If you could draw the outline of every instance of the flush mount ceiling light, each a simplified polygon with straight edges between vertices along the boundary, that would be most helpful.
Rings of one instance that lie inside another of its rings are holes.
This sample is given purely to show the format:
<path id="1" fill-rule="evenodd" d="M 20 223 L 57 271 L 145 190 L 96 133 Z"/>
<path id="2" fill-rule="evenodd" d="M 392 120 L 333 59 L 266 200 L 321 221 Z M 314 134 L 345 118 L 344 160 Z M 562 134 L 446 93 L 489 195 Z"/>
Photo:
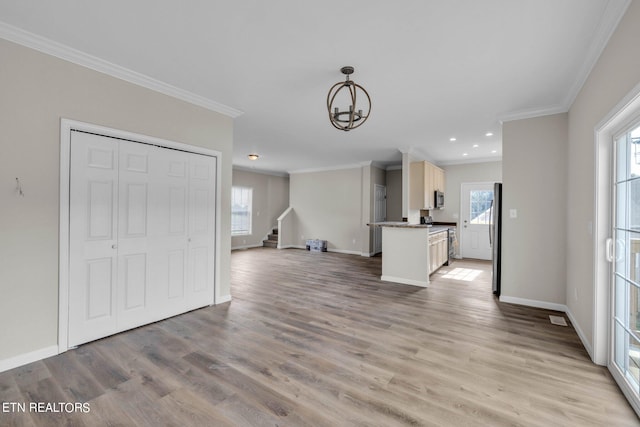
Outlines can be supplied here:
<path id="1" fill-rule="evenodd" d="M 250 160 L 257 160 L 259 157 L 259 155 L 257 154 L 249 154 L 248 157 Z"/>
<path id="2" fill-rule="evenodd" d="M 354 71 L 354 67 L 350 66 L 341 67 L 341 72 L 347 76 L 345 82 L 339 82 L 332 86 L 327 96 L 327 106 L 330 120 L 332 125 L 339 130 L 348 131 L 356 128 L 360 126 L 368 119 L 371 108 L 371 100 L 366 90 L 361 86 L 348 78 Z M 333 106 L 336 104 L 341 106 Z"/>

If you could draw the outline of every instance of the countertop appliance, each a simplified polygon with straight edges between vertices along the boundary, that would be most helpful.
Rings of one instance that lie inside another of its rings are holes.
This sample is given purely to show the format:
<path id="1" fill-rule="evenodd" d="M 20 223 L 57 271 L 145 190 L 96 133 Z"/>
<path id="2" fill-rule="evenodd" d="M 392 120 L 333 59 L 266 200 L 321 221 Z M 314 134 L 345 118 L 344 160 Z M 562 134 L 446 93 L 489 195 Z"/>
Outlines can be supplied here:
<path id="1" fill-rule="evenodd" d="M 428 216 L 421 216 L 420 219 L 420 224 L 425 224 L 432 225 L 433 223 L 433 219 L 431 216 L 427 215 Z"/>
<path id="2" fill-rule="evenodd" d="M 444 207 L 444 192 L 435 190 L 437 191 L 434 191 L 434 208 L 439 209 L 445 208 Z"/>
<path id="3" fill-rule="evenodd" d="M 502 202 L 502 183 L 494 183 L 494 196 L 490 210 L 490 220 L 489 235 L 492 252 L 492 288 L 493 292 L 496 296 L 500 296 L 501 288 L 501 248 Z"/>

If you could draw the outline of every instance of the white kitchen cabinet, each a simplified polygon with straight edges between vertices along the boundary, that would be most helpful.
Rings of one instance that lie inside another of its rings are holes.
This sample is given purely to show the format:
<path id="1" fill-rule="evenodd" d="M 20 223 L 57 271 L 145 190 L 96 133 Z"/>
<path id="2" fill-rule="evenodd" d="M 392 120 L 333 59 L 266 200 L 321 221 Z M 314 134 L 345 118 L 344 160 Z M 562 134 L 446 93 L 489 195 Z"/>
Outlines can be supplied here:
<path id="1" fill-rule="evenodd" d="M 447 230 L 437 232 L 431 233 L 429 236 L 429 274 L 431 274 L 448 261 L 448 234 Z"/>
<path id="2" fill-rule="evenodd" d="M 426 161 L 420 161 L 410 163 L 410 208 L 415 210 L 420 209 L 434 209 L 434 191 L 440 191 L 444 192 L 445 182 L 444 170 Z"/>

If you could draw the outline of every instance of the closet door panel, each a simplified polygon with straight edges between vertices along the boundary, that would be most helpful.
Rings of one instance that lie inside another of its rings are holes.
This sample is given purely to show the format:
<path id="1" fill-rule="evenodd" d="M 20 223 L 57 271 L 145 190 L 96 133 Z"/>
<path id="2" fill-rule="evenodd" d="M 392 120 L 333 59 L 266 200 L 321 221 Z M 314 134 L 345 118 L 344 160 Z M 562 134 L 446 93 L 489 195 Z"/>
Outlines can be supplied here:
<path id="1" fill-rule="evenodd" d="M 153 250 L 153 266 L 152 270 L 154 287 L 154 315 L 159 318 L 166 318 L 186 311 L 186 296 L 188 241 L 187 229 L 188 201 L 188 167 L 189 157 L 188 153 L 156 147 L 153 158 L 154 176 L 153 198 L 154 214 L 154 221 L 153 232 L 149 240 Z"/>
<path id="2" fill-rule="evenodd" d="M 154 180 L 150 172 L 154 147 L 149 145 L 119 140 L 119 154 L 118 243 L 118 282 L 117 291 L 118 331 L 124 330 L 148 323 L 149 313 L 152 308 L 149 299 L 151 283 L 149 279 L 149 251 L 153 250 L 148 241 L 153 212 L 150 189 Z"/>
<path id="3" fill-rule="evenodd" d="M 188 205 L 189 265 L 187 291 L 187 308 L 192 309 L 213 304 L 214 268 L 215 215 L 216 159 L 206 156 L 190 154 L 189 198 Z"/>
<path id="4" fill-rule="evenodd" d="M 116 303 L 117 249 L 118 146 L 116 141 L 108 138 L 74 131 L 71 135 L 70 174 L 69 282 L 69 310 L 68 341 L 70 347 L 114 333 L 117 329 Z"/>

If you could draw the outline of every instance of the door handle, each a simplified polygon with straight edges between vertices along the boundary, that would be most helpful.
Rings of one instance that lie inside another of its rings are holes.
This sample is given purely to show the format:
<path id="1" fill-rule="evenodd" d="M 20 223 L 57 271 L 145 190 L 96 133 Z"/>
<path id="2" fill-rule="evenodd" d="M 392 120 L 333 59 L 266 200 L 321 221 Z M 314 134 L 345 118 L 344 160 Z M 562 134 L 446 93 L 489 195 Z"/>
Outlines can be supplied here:
<path id="1" fill-rule="evenodd" d="M 117 244 L 112 244 L 111 248 L 112 246 L 112 249 L 117 249 Z"/>
<path id="2" fill-rule="evenodd" d="M 606 259 L 609 263 L 614 261 L 613 256 L 613 239 L 611 238 L 607 238 L 606 240 L 605 247 Z"/>

